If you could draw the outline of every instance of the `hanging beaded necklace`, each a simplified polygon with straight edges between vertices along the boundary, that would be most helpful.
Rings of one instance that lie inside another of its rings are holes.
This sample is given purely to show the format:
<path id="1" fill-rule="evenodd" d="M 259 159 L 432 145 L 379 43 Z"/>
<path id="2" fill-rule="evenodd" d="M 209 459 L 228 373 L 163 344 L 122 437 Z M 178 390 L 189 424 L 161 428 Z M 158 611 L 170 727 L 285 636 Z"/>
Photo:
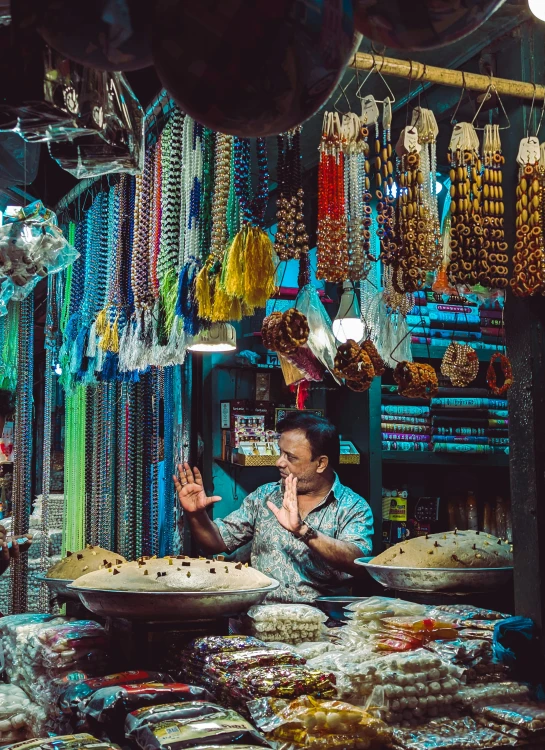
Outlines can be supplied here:
<path id="1" fill-rule="evenodd" d="M 299 258 L 302 252 L 309 252 L 309 240 L 304 221 L 304 192 L 302 184 L 300 142 L 302 125 L 284 134 L 280 134 L 277 138 L 278 159 L 277 166 L 277 176 L 279 191 L 279 197 L 277 201 L 277 230 L 275 238 L 275 250 L 280 260 L 287 260 L 291 258 Z"/>
<path id="2" fill-rule="evenodd" d="M 482 163 L 483 167 L 482 179 L 483 197 L 482 205 L 483 221 L 483 248 L 486 252 L 486 259 L 481 252 L 479 259 L 479 283 L 484 286 L 496 289 L 505 289 L 508 285 L 508 257 L 507 253 L 508 245 L 505 239 L 504 221 L 503 186 L 502 167 L 505 161 L 502 151 L 499 125 L 489 124 L 484 127 Z M 537 200 L 533 201 L 533 206 L 539 205 L 539 199 L 536 195 Z"/>
<path id="3" fill-rule="evenodd" d="M 228 252 L 223 280 L 225 291 L 229 296 L 240 300 L 243 314 L 252 314 L 255 307 L 264 307 L 274 291 L 275 286 L 272 242 L 263 229 L 268 198 L 268 184 L 269 178 L 266 139 L 256 138 L 257 164 L 258 173 L 256 193 L 252 196 L 250 169 L 251 165 L 251 152 L 249 139 L 235 137 L 233 143 L 234 191 L 239 203 L 242 216 L 243 226 L 234 238 Z"/>
<path id="4" fill-rule="evenodd" d="M 318 218 L 317 241 L 317 278 L 332 282 L 342 282 L 348 277 L 348 254 L 345 203 L 344 172 L 344 155 L 341 148 L 341 127 L 339 114 L 326 112 L 324 117 L 320 147 L 320 158 L 318 172 Z"/>
<path id="5" fill-rule="evenodd" d="M 17 365 L 19 375 L 17 385 L 14 436 L 14 476 L 12 497 L 13 515 L 13 533 L 17 538 L 28 532 L 31 501 L 32 477 L 32 432 L 34 351 L 34 293 L 30 293 L 20 304 L 19 331 Z M 17 614 L 27 611 L 28 558 L 25 554 L 17 565 L 11 566 L 11 594 L 10 613 Z"/>

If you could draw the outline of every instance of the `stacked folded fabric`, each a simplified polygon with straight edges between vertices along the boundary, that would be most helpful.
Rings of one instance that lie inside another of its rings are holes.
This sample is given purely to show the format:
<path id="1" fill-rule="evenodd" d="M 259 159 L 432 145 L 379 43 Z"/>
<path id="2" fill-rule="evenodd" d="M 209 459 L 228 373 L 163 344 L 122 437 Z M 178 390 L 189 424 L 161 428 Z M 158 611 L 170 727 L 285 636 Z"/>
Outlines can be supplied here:
<path id="1" fill-rule="evenodd" d="M 453 340 L 470 343 L 477 349 L 494 350 L 504 342 L 503 313 L 497 301 L 483 303 L 479 305 L 464 298 L 443 298 L 431 291 L 420 291 L 415 294 L 415 305 L 407 316 L 407 322 L 411 335 L 411 342 L 415 344 L 424 344 L 438 346 L 447 346 Z"/>
<path id="2" fill-rule="evenodd" d="M 431 417 L 433 450 L 437 452 L 460 453 L 509 453 L 508 422 L 507 399 L 490 397 L 486 389 L 473 388 L 475 389 L 448 389 L 453 392 L 459 391 L 457 396 L 439 396 L 431 401 Z"/>
<path id="3" fill-rule="evenodd" d="M 382 450 L 411 451 L 430 451 L 431 435 L 431 427 L 429 402 L 423 400 L 407 399 L 395 393 L 396 387 L 383 386 L 382 391 L 381 416 Z"/>
<path id="4" fill-rule="evenodd" d="M 381 420 L 382 449 L 386 451 L 432 451 L 446 453 L 509 453 L 507 399 L 492 397 L 485 388 L 464 388 L 440 387 L 437 397 L 429 401 L 422 399 L 409 399 L 399 395 L 395 386 L 384 385 L 382 389 Z"/>

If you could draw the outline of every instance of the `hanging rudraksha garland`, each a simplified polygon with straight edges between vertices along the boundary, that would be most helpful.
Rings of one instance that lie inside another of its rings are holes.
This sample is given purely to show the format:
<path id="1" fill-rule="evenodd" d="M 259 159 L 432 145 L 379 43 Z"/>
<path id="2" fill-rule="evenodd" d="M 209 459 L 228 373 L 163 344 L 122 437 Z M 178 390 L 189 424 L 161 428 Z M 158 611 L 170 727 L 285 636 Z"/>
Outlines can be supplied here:
<path id="1" fill-rule="evenodd" d="M 277 175 L 279 195 L 277 202 L 277 229 L 274 246 L 279 260 L 299 259 L 301 252 L 309 252 L 309 238 L 304 221 L 304 192 L 302 184 L 300 139 L 303 126 L 299 126 L 293 130 L 277 136 L 278 159 L 277 164 Z"/>
<path id="2" fill-rule="evenodd" d="M 508 285 L 508 244 L 505 240 L 502 166 L 505 162 L 505 158 L 502 153 L 499 125 L 486 125 L 484 129 L 483 145 L 482 206 L 483 243 L 479 256 L 479 283 L 484 286 L 495 289 L 505 289 Z"/>
<path id="3" fill-rule="evenodd" d="M 510 282 L 514 294 L 520 297 L 526 297 L 545 293 L 544 261 L 545 257 L 544 252 L 545 240 L 543 228 L 543 220 L 545 213 L 544 171 L 539 162 L 537 161 L 520 167 L 519 174 L 519 180 L 516 191 L 516 239 L 513 258 L 513 275 Z"/>
<path id="4" fill-rule="evenodd" d="M 482 163 L 479 156 L 479 141 L 473 125 L 468 123 L 458 123 L 453 132 L 448 157 L 451 164 L 450 174 L 451 184 L 451 238 L 450 242 L 451 254 L 450 263 L 448 271 L 450 279 L 454 284 L 473 286 L 479 282 L 479 259 L 483 244 L 482 209 Z"/>

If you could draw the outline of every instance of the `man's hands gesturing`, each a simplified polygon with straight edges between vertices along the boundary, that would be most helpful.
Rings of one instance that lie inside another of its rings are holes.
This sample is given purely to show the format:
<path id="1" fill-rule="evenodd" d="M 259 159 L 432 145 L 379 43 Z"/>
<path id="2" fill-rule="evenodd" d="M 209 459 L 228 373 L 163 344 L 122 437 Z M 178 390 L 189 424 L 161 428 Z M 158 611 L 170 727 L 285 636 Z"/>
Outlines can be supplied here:
<path id="1" fill-rule="evenodd" d="M 180 503 L 184 511 L 188 513 L 197 513 L 204 510 L 209 506 L 221 500 L 221 497 L 217 496 L 207 497 L 204 489 L 202 477 L 200 471 L 196 467 L 192 470 L 188 463 L 178 465 L 178 476 L 173 477 L 176 489 Z"/>
<path id="2" fill-rule="evenodd" d="M 298 505 L 297 494 L 297 479 L 293 475 L 289 474 L 285 481 L 285 487 L 283 500 L 281 508 L 277 508 L 271 501 L 267 501 L 267 506 L 276 517 L 279 523 L 287 530 L 296 535 L 299 535 L 304 524 L 301 518 Z"/>

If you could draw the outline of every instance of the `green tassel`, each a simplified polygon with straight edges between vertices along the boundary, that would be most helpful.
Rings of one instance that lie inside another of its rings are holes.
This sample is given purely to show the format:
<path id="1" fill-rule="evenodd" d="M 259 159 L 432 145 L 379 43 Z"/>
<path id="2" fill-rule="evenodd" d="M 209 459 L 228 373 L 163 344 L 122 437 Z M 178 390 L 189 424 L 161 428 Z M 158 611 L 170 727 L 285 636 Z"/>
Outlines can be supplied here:
<path id="1" fill-rule="evenodd" d="M 175 269 L 169 269 L 161 281 L 159 292 L 159 329 L 158 333 L 160 342 L 167 342 L 174 322 L 176 301 L 178 293 L 178 275 Z"/>

